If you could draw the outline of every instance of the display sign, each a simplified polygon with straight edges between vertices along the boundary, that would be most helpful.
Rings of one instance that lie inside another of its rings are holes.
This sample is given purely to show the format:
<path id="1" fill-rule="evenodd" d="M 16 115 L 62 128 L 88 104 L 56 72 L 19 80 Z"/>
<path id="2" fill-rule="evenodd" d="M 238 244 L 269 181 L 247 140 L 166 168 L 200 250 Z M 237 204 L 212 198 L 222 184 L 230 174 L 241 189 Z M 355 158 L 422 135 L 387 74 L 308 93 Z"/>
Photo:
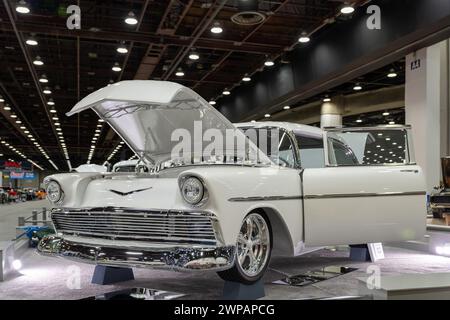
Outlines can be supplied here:
<path id="1" fill-rule="evenodd" d="M 375 261 L 381 260 L 385 258 L 382 243 L 369 243 L 368 246 L 369 251 L 372 262 L 377 262 Z"/>
<path id="2" fill-rule="evenodd" d="M 16 161 L 0 160 L 0 169 L 2 169 L 6 171 L 13 171 L 28 170 L 28 171 L 32 170 L 32 164 L 26 161 Z"/>
<path id="3" fill-rule="evenodd" d="M 33 180 L 37 177 L 36 176 L 34 172 L 17 172 L 11 171 L 10 174 L 10 179 L 17 180 Z"/>

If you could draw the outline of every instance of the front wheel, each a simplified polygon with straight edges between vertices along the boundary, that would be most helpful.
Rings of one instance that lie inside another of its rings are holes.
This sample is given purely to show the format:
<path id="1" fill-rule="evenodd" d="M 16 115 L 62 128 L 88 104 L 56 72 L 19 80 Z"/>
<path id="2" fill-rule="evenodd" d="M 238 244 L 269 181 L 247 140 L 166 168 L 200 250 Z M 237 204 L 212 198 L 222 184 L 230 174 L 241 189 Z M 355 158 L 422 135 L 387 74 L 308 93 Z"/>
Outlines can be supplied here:
<path id="1" fill-rule="evenodd" d="M 270 260 L 272 245 L 272 237 L 270 225 L 266 216 L 260 213 L 254 212 L 246 216 L 242 223 L 237 241 L 234 266 L 230 269 L 223 271 L 217 273 L 223 280 L 248 284 L 252 284 L 258 281 L 263 275 L 268 266 Z"/>

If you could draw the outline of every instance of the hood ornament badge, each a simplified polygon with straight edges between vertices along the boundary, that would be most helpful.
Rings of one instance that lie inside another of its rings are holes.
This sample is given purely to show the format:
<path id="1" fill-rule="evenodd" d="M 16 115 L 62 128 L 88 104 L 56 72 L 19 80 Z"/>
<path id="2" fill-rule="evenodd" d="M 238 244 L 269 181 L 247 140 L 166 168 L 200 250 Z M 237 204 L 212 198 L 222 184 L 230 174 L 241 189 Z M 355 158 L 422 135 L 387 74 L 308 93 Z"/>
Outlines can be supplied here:
<path id="1" fill-rule="evenodd" d="M 118 195 L 123 196 L 127 196 L 132 194 L 141 192 L 152 189 L 152 187 L 148 187 L 150 188 L 147 188 L 135 190 L 128 192 L 122 192 L 115 190 L 111 190 L 113 189 L 107 190 Z"/>

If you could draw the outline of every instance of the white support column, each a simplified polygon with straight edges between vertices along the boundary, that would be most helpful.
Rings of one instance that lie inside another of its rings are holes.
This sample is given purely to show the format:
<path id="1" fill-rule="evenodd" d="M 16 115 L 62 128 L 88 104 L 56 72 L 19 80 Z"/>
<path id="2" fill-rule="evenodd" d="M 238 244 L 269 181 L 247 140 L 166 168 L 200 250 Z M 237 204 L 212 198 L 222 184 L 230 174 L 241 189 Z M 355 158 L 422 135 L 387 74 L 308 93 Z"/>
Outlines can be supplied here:
<path id="1" fill-rule="evenodd" d="M 326 102 L 322 104 L 321 109 L 321 128 L 328 127 L 338 127 L 342 126 L 342 120 L 345 107 L 345 99 L 341 95 L 337 97 L 333 97 L 330 102 Z"/>
<path id="2" fill-rule="evenodd" d="M 418 51 L 406 57 L 406 82 L 405 89 L 406 123 L 412 125 L 415 153 L 417 162 L 423 169 L 426 175 L 427 185 L 427 191 L 432 192 L 434 187 L 439 185 L 441 178 L 440 158 L 449 153 L 449 136 L 448 105 L 449 83 L 448 79 L 449 71 L 449 57 L 448 40 Z"/>

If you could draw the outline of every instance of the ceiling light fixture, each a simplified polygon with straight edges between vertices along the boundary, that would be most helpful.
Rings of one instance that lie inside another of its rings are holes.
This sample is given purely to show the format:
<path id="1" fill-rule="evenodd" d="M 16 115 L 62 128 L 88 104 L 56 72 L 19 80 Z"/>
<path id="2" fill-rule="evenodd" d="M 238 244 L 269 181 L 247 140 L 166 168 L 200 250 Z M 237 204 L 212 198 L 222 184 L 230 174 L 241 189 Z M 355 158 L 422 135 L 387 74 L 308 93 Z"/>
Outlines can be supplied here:
<path id="1" fill-rule="evenodd" d="M 273 64 L 275 64 L 273 60 L 269 58 L 267 58 L 264 64 L 266 67 L 271 67 L 275 65 Z"/>
<path id="2" fill-rule="evenodd" d="M 343 14 L 347 14 L 345 15 L 353 13 L 355 10 L 355 8 L 351 5 L 347 3 L 343 3 L 345 4 L 341 7 L 340 12 Z"/>
<path id="3" fill-rule="evenodd" d="M 291 107 L 287 105 L 282 108 L 285 110 L 290 110 Z"/>
<path id="4" fill-rule="evenodd" d="M 117 52 L 121 54 L 125 54 L 128 53 L 128 49 L 123 45 L 119 46 L 116 50 Z"/>
<path id="5" fill-rule="evenodd" d="M 44 63 L 41 59 L 40 56 L 37 56 L 33 62 L 33 64 L 37 66 L 41 66 L 45 64 Z"/>
<path id="6" fill-rule="evenodd" d="M 52 92 L 47 86 L 43 91 L 44 94 L 48 95 L 52 94 Z"/>
<path id="7" fill-rule="evenodd" d="M 265 117 L 266 118 L 270 118 L 272 116 L 269 114 L 265 114 L 264 118 Z"/>
<path id="8" fill-rule="evenodd" d="M 251 77 L 250 77 L 247 75 L 245 75 L 242 79 L 242 81 L 246 82 L 250 82 L 251 81 Z"/>
<path id="9" fill-rule="evenodd" d="M 308 43 L 310 40 L 310 38 L 306 32 L 302 32 L 301 36 L 299 37 L 298 42 L 303 43 Z"/>
<path id="10" fill-rule="evenodd" d="M 44 75 L 43 74 L 39 80 L 39 82 L 44 83 L 48 83 L 49 82 L 45 74 Z"/>
<path id="11" fill-rule="evenodd" d="M 356 84 L 353 88 L 354 91 L 361 91 L 362 90 L 362 86 L 360 84 Z"/>
<path id="12" fill-rule="evenodd" d="M 209 100 L 209 104 L 214 106 L 215 104 L 216 106 L 216 101 L 211 100 L 210 102 Z"/>
<path id="13" fill-rule="evenodd" d="M 391 69 L 387 75 L 388 78 L 396 78 L 398 75 L 395 71 L 394 69 Z"/>
<path id="14" fill-rule="evenodd" d="M 2 103 L 6 101 L 4 99 L 1 95 L 0 97 L 0 102 Z"/>
<path id="15" fill-rule="evenodd" d="M 118 63 L 116 62 L 112 68 L 112 71 L 116 72 L 120 72 L 122 69 Z"/>
<path id="16" fill-rule="evenodd" d="M 125 18 L 125 23 L 129 25 L 136 25 L 138 23 L 138 19 L 137 21 L 135 14 L 131 11 L 127 14 L 129 15 Z"/>
<path id="17" fill-rule="evenodd" d="M 223 31 L 223 29 L 220 23 L 218 22 L 214 22 L 213 26 L 211 27 L 210 31 L 215 34 L 221 34 Z"/>
<path id="18" fill-rule="evenodd" d="M 364 121 L 362 119 L 358 119 L 357 118 L 356 123 L 361 123 Z"/>
<path id="19" fill-rule="evenodd" d="M 38 45 L 38 41 L 33 38 L 29 38 L 26 40 L 26 44 L 32 46 L 36 46 Z"/>
<path id="20" fill-rule="evenodd" d="M 50 113 L 56 113 L 58 112 L 54 109 L 52 109 L 51 108 Z"/>
<path id="21" fill-rule="evenodd" d="M 17 13 L 26 14 L 30 13 L 30 10 L 27 3 L 24 0 L 20 0 L 17 5 L 16 8 Z"/>
<path id="22" fill-rule="evenodd" d="M 175 74 L 177 77 L 183 77 L 185 75 L 184 71 L 180 68 L 179 67 Z"/>
<path id="23" fill-rule="evenodd" d="M 331 97 L 330 99 L 327 95 L 323 100 L 324 103 L 331 102 Z"/>
<path id="24" fill-rule="evenodd" d="M 47 105 L 54 106 L 55 104 L 55 103 L 51 98 L 47 103 Z"/>
<path id="25" fill-rule="evenodd" d="M 6 111 L 10 111 L 11 110 L 11 106 L 10 108 L 8 105 L 4 107 L 5 112 Z"/>
<path id="26" fill-rule="evenodd" d="M 200 59 L 200 57 L 199 53 L 194 50 L 190 53 L 189 58 L 190 60 L 194 60 L 195 61 Z"/>
<path id="27" fill-rule="evenodd" d="M 391 114 L 389 112 L 385 112 L 381 115 L 385 116 L 389 116 Z"/>
<path id="28" fill-rule="evenodd" d="M 228 90 L 226 89 L 221 93 L 226 96 L 227 96 L 231 94 L 232 93 Z"/>

